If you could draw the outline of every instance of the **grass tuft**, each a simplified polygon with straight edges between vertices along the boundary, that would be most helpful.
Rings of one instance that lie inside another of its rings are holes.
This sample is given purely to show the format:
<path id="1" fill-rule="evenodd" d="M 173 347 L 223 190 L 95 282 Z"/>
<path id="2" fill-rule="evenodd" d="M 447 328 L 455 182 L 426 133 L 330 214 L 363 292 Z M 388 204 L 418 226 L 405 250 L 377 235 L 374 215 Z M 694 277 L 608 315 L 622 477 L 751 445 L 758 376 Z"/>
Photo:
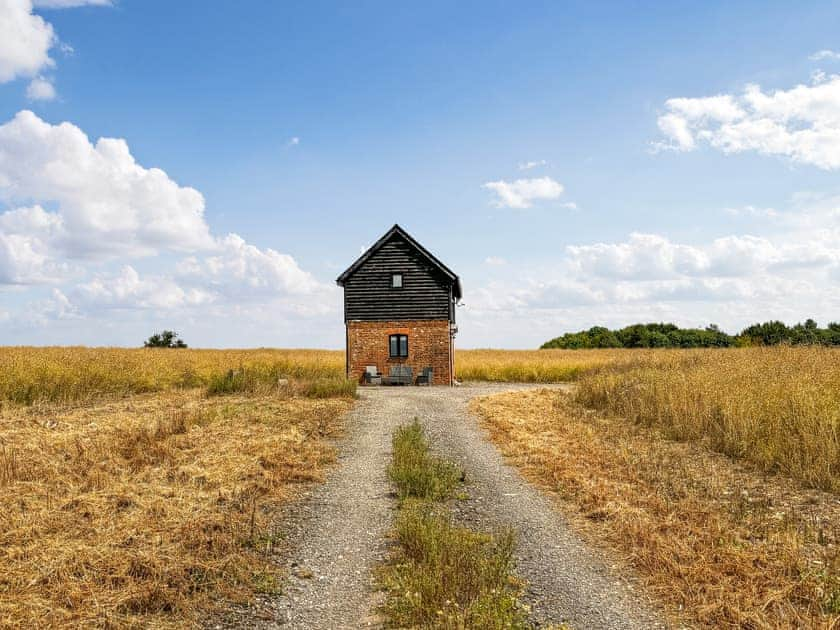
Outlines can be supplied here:
<path id="1" fill-rule="evenodd" d="M 451 497 L 461 478 L 461 473 L 455 465 L 430 454 L 429 445 L 420 422 L 416 418 L 412 424 L 400 427 L 396 431 L 393 438 L 393 460 L 389 470 L 389 476 L 397 487 L 400 499 L 413 498 L 441 501 Z"/>

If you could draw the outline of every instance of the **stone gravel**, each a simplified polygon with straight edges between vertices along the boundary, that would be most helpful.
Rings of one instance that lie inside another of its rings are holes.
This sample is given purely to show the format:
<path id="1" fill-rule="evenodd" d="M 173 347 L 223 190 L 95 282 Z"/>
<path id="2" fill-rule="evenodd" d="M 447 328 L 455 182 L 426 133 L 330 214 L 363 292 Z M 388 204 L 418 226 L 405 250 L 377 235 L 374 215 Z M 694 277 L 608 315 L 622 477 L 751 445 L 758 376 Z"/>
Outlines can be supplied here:
<path id="1" fill-rule="evenodd" d="M 347 417 L 347 434 L 337 443 L 340 458 L 324 484 L 313 486 L 303 498 L 290 506 L 280 527 L 287 535 L 276 559 L 288 574 L 281 596 L 262 596 L 251 607 L 236 609 L 209 627 L 324 629 L 381 627 L 383 621 L 375 612 L 384 595 L 375 589 L 374 568 L 386 559 L 395 501 L 386 473 L 393 429 L 418 417 L 425 426 L 437 452 L 464 467 L 467 499 L 452 502 L 457 519 L 483 531 L 511 527 L 517 532 L 516 574 L 527 582 L 526 601 L 531 607 L 536 627 L 567 623 L 573 628 L 667 628 L 650 601 L 635 588 L 633 582 L 607 566 L 603 559 L 572 532 L 552 501 L 508 466 L 468 410 L 468 401 L 475 396 L 535 387 L 509 384 L 474 384 L 454 388 L 390 387 L 360 389 L 360 399 Z"/>

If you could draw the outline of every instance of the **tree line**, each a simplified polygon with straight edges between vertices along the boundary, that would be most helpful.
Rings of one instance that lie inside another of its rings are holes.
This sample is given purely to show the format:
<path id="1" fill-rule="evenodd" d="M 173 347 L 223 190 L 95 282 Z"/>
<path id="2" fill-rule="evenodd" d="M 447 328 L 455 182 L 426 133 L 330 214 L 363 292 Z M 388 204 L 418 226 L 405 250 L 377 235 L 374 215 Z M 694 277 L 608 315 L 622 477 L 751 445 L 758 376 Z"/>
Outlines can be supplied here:
<path id="1" fill-rule="evenodd" d="M 695 328 L 682 328 L 670 323 L 635 324 L 616 330 L 598 326 L 580 332 L 568 333 L 550 340 L 542 345 L 540 349 L 652 348 L 740 347 L 783 344 L 798 345 L 840 345 L 840 322 L 832 322 L 822 329 L 813 318 L 789 327 L 779 320 L 752 324 L 736 335 L 727 334 L 713 324 L 703 329 Z"/>

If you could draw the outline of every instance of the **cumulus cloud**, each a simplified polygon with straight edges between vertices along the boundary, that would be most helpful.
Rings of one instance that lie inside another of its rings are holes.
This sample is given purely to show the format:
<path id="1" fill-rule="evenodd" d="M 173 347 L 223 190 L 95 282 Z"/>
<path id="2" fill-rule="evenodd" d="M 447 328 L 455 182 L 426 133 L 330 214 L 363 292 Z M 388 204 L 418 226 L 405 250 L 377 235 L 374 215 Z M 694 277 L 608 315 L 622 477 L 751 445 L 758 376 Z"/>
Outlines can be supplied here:
<path id="1" fill-rule="evenodd" d="M 518 179 L 510 182 L 502 180 L 487 182 L 483 184 L 483 188 L 493 191 L 497 196 L 493 204 L 499 207 L 522 209 L 531 207 L 535 201 L 557 199 L 562 195 L 564 188 L 561 184 L 549 177 L 527 179 Z"/>
<path id="2" fill-rule="evenodd" d="M 74 310 L 94 311 L 102 309 L 146 309 L 167 310 L 209 304 L 214 298 L 210 292 L 199 288 L 183 288 L 170 278 L 155 276 L 144 278 L 130 265 L 125 265 L 118 274 L 109 276 L 101 275 L 86 283 L 79 284 L 74 290 L 72 299 L 65 298 L 68 305 L 72 304 Z"/>
<path id="3" fill-rule="evenodd" d="M 35 0 L 34 5 L 32 0 L 0 0 L 0 84 L 19 78 L 33 78 L 27 89 L 27 97 L 31 100 L 50 100 L 56 97 L 53 83 L 39 76 L 43 72 L 55 66 L 55 62 L 50 56 L 51 49 L 58 44 L 64 52 L 72 51 L 72 47 L 59 41 L 52 25 L 42 17 L 33 13 L 33 8 L 71 8 L 86 5 L 106 6 L 111 4 L 110 0 Z"/>
<path id="4" fill-rule="evenodd" d="M 52 26 L 41 17 L 33 14 L 31 0 L 0 0 L 0 83 L 7 82 L 19 77 L 31 77 L 54 64 L 49 55 L 49 50 L 57 40 Z"/>
<path id="5" fill-rule="evenodd" d="M 470 289 L 460 320 L 465 345 L 483 346 L 503 344 L 510 347 L 534 346 L 565 331 L 598 325 L 621 326 L 640 321 L 669 321 L 688 326 L 703 326 L 713 322 L 733 331 L 757 320 L 775 318 L 793 322 L 814 316 L 823 323 L 837 319 L 840 296 L 840 198 L 803 194 L 792 200 L 789 208 L 772 209 L 749 206 L 732 211 L 763 220 L 753 226 L 762 230 L 761 234 L 733 234 L 691 244 L 656 233 L 631 233 L 626 239 L 570 245 L 552 262 L 532 266 L 518 262 L 483 285 Z M 527 317 L 528 327 L 520 326 Z"/>
<path id="6" fill-rule="evenodd" d="M 198 281 L 229 297 L 260 296 L 275 294 L 308 295 L 320 290 L 324 287 L 307 272 L 301 269 L 293 257 L 270 249 L 263 250 L 247 243 L 239 235 L 231 234 L 219 241 L 214 255 L 201 258 L 191 256 L 180 263 L 177 270 L 179 277 L 187 280 Z"/>
<path id="7" fill-rule="evenodd" d="M 49 80 L 39 76 L 32 80 L 28 85 L 26 95 L 29 100 L 36 101 L 47 101 L 55 99 L 56 93 L 54 86 Z"/>
<path id="8" fill-rule="evenodd" d="M 46 212 L 41 206 L 8 211 L 0 216 L 0 229 L 7 233 L 40 239 L 53 253 L 69 258 L 86 258 L 149 255 L 163 250 L 190 251 L 212 247 L 214 242 L 204 218 L 204 198 L 197 190 L 180 186 L 161 169 L 143 167 L 135 161 L 124 139 L 101 138 L 94 145 L 78 127 L 68 123 L 51 125 L 27 110 L 0 127 L 0 197 L 11 203 L 28 200 L 55 205 L 55 212 Z"/>
<path id="9" fill-rule="evenodd" d="M 752 151 L 765 155 L 783 156 L 797 163 L 813 165 L 826 170 L 840 169 L 840 76 L 832 76 L 813 85 L 798 85 L 790 89 L 765 92 L 757 85 L 747 85 L 742 95 L 721 95 L 698 98 L 673 98 L 666 101 L 665 110 L 658 118 L 658 126 L 667 141 L 654 144 L 655 148 L 691 151 L 704 143 L 727 154 Z"/>
<path id="10" fill-rule="evenodd" d="M 0 128 L 0 198 L 12 206 L 0 215 L 0 284 L 71 283 L 32 307 L 29 317 L 39 321 L 59 318 L 96 316 L 114 309 L 165 312 L 198 310 L 211 307 L 222 317 L 246 303 L 271 305 L 272 312 L 302 313 L 330 311 L 336 307 L 335 288 L 318 281 L 287 254 L 253 246 L 237 235 L 213 236 L 204 216 L 204 197 L 196 190 L 180 185 L 161 169 L 138 165 L 124 139 L 101 138 L 93 143 L 81 129 L 69 123 L 49 124 L 30 112 L 22 112 Z M 155 254 L 166 255 L 163 273 L 146 274 L 125 261 Z M 122 264 L 119 272 L 104 271 L 116 262 Z"/>

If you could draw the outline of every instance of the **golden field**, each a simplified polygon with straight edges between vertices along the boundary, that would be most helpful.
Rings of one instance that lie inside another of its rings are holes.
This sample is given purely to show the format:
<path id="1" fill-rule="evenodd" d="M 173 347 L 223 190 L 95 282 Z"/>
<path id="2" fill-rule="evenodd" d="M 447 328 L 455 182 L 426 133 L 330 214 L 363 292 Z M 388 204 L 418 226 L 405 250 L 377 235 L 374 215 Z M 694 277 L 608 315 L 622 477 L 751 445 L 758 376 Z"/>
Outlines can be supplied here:
<path id="1" fill-rule="evenodd" d="M 837 495 L 809 489 L 782 475 L 764 476 L 754 468 L 693 443 L 669 440 L 658 431 L 590 410 L 576 402 L 573 394 L 553 389 L 492 395 L 472 401 L 472 405 L 500 449 L 528 479 L 555 496 L 574 528 L 596 546 L 605 547 L 614 564 L 629 564 L 644 585 L 663 603 L 675 626 L 718 628 L 833 628 L 840 626 L 840 506 Z"/>
<path id="2" fill-rule="evenodd" d="M 0 347 L 0 626 L 183 626 L 194 622 L 214 607 L 276 589 L 280 578 L 266 554 L 281 537 L 276 517 L 300 481 L 317 481 L 335 456 L 329 440 L 339 434 L 356 386 L 343 380 L 344 352 L 304 350 L 203 350 Z M 479 401 L 475 406 L 502 447 L 532 480 L 559 495 L 587 532 L 627 560 L 682 620 L 705 626 L 756 627 L 838 627 L 840 611 L 837 550 L 840 519 L 840 350 L 812 347 L 779 347 L 709 350 L 465 350 L 456 352 L 457 379 L 545 383 L 575 380 L 574 392 L 516 393 Z"/>
<path id="3" fill-rule="evenodd" d="M 339 433 L 354 390 L 341 379 L 343 360 L 336 361 L 337 353 L 273 351 L 224 352 L 220 351 L 0 348 L 0 627 L 154 627 L 191 625 L 216 606 L 250 599 L 255 593 L 277 590 L 280 578 L 268 555 L 283 533 L 277 530 L 277 514 L 284 503 L 294 496 L 296 483 L 318 480 L 335 455 L 329 441 Z"/>
<path id="4" fill-rule="evenodd" d="M 501 450 L 534 482 L 554 493 L 585 536 L 612 549 L 635 568 L 641 579 L 668 605 L 676 621 L 704 627 L 840 628 L 840 350 L 815 347 L 776 347 L 716 350 L 650 350 L 611 355 L 613 360 L 583 372 L 570 391 L 533 391 L 496 395 L 472 403 Z"/>
<path id="5" fill-rule="evenodd" d="M 106 396 L 120 396 L 208 386 L 215 379 L 232 370 L 247 370 L 257 373 L 262 381 L 271 382 L 280 377 L 304 380 L 342 378 L 344 374 L 344 351 L 316 350 L 287 350 L 257 349 L 251 350 L 135 349 L 70 347 L 0 347 L 0 400 L 23 404 L 52 403 L 68 403 Z M 538 351 L 461 350 L 456 352 L 456 373 L 459 380 L 473 380 L 511 382 L 554 382 L 575 379 L 588 370 L 632 357 L 633 351 L 620 350 L 598 351 L 549 350 Z"/>

